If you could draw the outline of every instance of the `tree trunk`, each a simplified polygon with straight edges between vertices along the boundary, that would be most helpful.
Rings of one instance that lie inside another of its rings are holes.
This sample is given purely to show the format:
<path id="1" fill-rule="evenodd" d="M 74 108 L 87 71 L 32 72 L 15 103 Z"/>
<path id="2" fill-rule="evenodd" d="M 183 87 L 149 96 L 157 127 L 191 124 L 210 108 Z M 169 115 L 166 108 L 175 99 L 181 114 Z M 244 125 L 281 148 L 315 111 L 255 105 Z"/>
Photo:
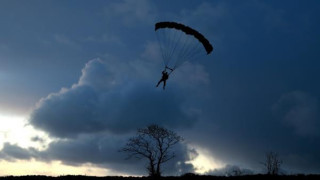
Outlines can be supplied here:
<path id="1" fill-rule="evenodd" d="M 161 175 L 161 171 L 160 167 L 161 169 L 161 165 L 158 161 L 157 166 L 156 173 L 157 177 L 160 177 Z"/>
<path id="2" fill-rule="evenodd" d="M 153 177 L 157 174 L 156 173 L 154 165 L 154 161 L 151 159 L 148 160 L 150 161 L 149 164 L 148 170 L 149 172 L 149 176 Z"/>

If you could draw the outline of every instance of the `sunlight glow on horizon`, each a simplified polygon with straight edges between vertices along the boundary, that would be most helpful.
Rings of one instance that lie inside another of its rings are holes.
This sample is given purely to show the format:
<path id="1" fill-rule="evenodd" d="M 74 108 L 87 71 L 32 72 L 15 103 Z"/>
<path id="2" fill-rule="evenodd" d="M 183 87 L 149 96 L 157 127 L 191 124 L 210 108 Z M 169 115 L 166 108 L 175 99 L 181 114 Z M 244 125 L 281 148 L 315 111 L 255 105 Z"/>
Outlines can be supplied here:
<path id="1" fill-rule="evenodd" d="M 196 150 L 199 155 L 192 160 L 187 163 L 191 163 L 195 168 L 196 169 L 195 172 L 200 174 L 204 174 L 209 171 L 212 170 L 221 168 L 225 166 L 225 164 L 221 162 L 216 158 L 213 156 L 211 152 L 204 148 L 200 147 L 193 147 L 193 149 L 197 149 Z"/>
<path id="2" fill-rule="evenodd" d="M 71 175 L 81 175 L 104 176 L 120 175 L 123 176 L 131 176 L 131 175 L 113 171 L 109 169 L 88 163 L 80 165 L 66 165 L 59 161 L 44 162 L 34 159 L 28 160 L 0 160 L 0 167 L 3 171 L 0 172 L 0 176 L 13 175 L 46 175 L 50 176 Z M 29 126 L 27 117 L 2 115 L 0 113 L 0 123 L 2 124 L 0 127 L 0 151 L 3 147 L 4 143 L 8 143 L 20 146 L 20 147 L 25 148 L 33 147 L 41 151 L 47 148 L 48 144 L 53 141 L 48 135 L 43 132 L 36 130 L 30 125 Z M 225 165 L 220 162 L 205 148 L 190 145 L 191 148 L 196 150 L 198 154 L 193 160 L 186 162 L 191 164 L 196 168 L 195 173 L 204 174 L 208 171 L 223 167 Z M 44 142 L 32 141 L 33 136 L 43 138 Z"/>
<path id="3" fill-rule="evenodd" d="M 72 175 L 76 175 L 97 176 L 102 176 L 113 175 L 115 174 L 111 171 L 105 168 L 98 167 L 88 163 L 80 166 L 71 166 L 63 164 L 59 161 L 53 161 L 49 163 L 47 163 L 39 161 L 33 159 L 31 160 L 20 160 L 9 162 L 11 161 L 3 161 L 5 160 L 0 161 L 0 176 L 5 176 L 12 175 L 16 176 L 25 175 L 40 175 L 51 176 Z"/>
<path id="4" fill-rule="evenodd" d="M 28 125 L 27 118 L 25 117 L 17 116 L 13 116 L 1 115 L 0 113 L 0 149 L 2 149 L 4 143 L 9 142 L 10 144 L 14 144 L 19 145 L 19 146 L 24 148 L 33 147 L 38 149 L 41 150 L 45 149 L 50 141 L 51 141 L 48 136 L 43 132 L 36 130 L 30 125 Z M 32 137 L 37 137 L 35 136 L 43 138 L 46 141 L 42 143 L 31 141 Z"/>

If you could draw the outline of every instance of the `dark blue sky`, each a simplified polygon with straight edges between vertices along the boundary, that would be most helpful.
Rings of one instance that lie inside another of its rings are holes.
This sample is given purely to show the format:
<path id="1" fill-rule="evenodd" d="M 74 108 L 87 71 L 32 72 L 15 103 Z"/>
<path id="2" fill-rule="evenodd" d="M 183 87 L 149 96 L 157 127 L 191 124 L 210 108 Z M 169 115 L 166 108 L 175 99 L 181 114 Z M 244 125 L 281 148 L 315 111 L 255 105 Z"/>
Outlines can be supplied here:
<path id="1" fill-rule="evenodd" d="M 131 173 L 144 174 L 129 162 L 123 161 L 122 154 L 108 156 L 100 149 L 101 143 L 108 150 L 117 149 L 116 144 L 120 144 L 137 128 L 156 123 L 172 129 L 183 135 L 187 141 L 185 145 L 179 149 L 181 156 L 176 161 L 189 161 L 190 145 L 208 150 L 211 156 L 226 165 L 230 164 L 260 172 L 263 168 L 260 163 L 268 151 L 277 151 L 283 162 L 283 170 L 289 173 L 320 173 L 320 132 L 320 107 L 319 103 L 320 93 L 319 77 L 320 55 L 320 1 L 289 1 L 260 1 L 256 0 L 238 1 L 159 1 L 126 1 L 1 1 L 0 10 L 0 114 L 4 115 L 11 114 L 28 117 L 28 121 L 31 126 L 46 133 L 58 141 L 50 144 L 47 150 L 35 151 L 28 149 L 20 149 L 26 157 L 44 161 L 59 160 L 68 164 L 77 164 L 90 163 L 119 172 L 122 166 L 126 165 Z M 168 81 L 166 92 L 154 87 L 163 67 L 154 29 L 154 24 L 159 21 L 176 21 L 197 29 L 212 43 L 214 50 L 210 55 L 183 65 L 174 72 Z M 9 142 L 0 153 L 0 158 L 11 157 L 19 159 L 5 150 L 9 148 L 22 148 Z M 69 156 L 69 150 L 80 147 L 89 147 L 81 152 L 73 151 L 74 156 Z M 185 164 L 184 171 L 191 171 L 193 167 Z M 96 150 L 102 154 L 96 153 L 97 157 L 87 157 Z M 67 143 L 60 139 L 67 139 Z"/>

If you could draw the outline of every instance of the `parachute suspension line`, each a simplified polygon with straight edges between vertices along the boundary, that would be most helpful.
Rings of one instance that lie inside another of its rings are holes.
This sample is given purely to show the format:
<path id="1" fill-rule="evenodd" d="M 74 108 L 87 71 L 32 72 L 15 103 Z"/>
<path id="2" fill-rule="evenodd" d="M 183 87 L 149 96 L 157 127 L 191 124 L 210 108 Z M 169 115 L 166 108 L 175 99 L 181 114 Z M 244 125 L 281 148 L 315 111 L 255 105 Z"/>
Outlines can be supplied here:
<path id="1" fill-rule="evenodd" d="M 187 57 L 188 54 L 192 49 L 193 51 L 192 46 L 193 48 L 192 44 L 193 46 L 192 42 L 189 41 L 187 45 L 185 50 L 183 52 L 180 57 L 182 59 Z"/>
<path id="2" fill-rule="evenodd" d="M 191 49 L 189 52 L 189 50 L 185 50 L 187 51 L 185 53 L 181 55 L 180 59 L 184 61 L 183 62 L 187 61 L 191 59 L 193 53 L 190 53 L 190 51 L 195 51 L 193 50 L 195 49 Z"/>
<path id="3" fill-rule="evenodd" d="M 162 32 L 161 30 L 163 37 L 164 42 L 163 40 L 164 50 L 164 57 L 165 55 L 164 62 L 166 66 L 168 63 L 169 63 L 167 49 L 168 49 L 168 45 L 170 41 L 168 40 L 168 36 L 166 32 L 166 27 L 165 30 L 164 28 Z"/>
<path id="4" fill-rule="evenodd" d="M 202 51 L 198 51 L 194 53 L 186 59 L 188 60 L 186 61 L 191 61 L 189 62 L 196 60 L 196 58 L 198 58 L 204 54 L 200 52 Z"/>
<path id="5" fill-rule="evenodd" d="M 179 23 L 173 22 L 159 22 L 155 24 L 155 29 L 158 41 L 160 45 L 161 53 L 163 61 L 165 66 L 165 70 L 171 70 L 171 72 L 184 63 L 184 62 L 197 59 L 202 55 L 208 54 L 213 50 L 212 46 L 208 40 L 201 34 L 195 30 L 189 27 Z"/>
<path id="6" fill-rule="evenodd" d="M 186 62 L 186 61 L 190 61 L 195 60 L 195 58 L 199 57 L 198 54 L 201 54 L 202 44 L 198 43 L 199 42 L 194 42 L 186 52 L 181 58 L 183 61 L 180 65 Z"/>
<path id="7" fill-rule="evenodd" d="M 156 36 L 160 46 L 160 49 L 163 60 L 165 61 L 164 49 L 163 49 L 161 40 L 160 39 L 158 33 L 156 33 Z"/>
<path id="8" fill-rule="evenodd" d="M 175 37 L 174 34 L 175 31 L 173 31 L 170 29 L 165 28 L 167 29 L 167 33 L 166 33 L 168 36 L 168 42 L 169 42 L 167 46 L 167 51 L 168 65 L 171 60 L 171 56 L 170 56 L 172 48 L 174 44 L 173 39 Z"/>
<path id="9" fill-rule="evenodd" d="M 190 39 L 190 36 L 187 36 L 187 38 L 185 38 L 183 44 L 182 42 L 182 46 L 179 51 L 181 51 L 177 54 L 176 58 L 178 58 L 174 61 L 176 61 L 173 69 L 175 69 L 179 66 L 178 62 L 181 61 L 181 57 L 180 59 L 181 56 L 184 52 L 186 48 L 185 48 L 188 43 Z"/>
<path id="10" fill-rule="evenodd" d="M 193 48 L 189 51 L 186 52 L 188 53 L 185 53 L 183 57 L 180 58 L 189 60 L 196 56 L 197 54 L 201 53 L 201 44 L 197 43 L 197 44 L 191 47 Z"/>
<path id="11" fill-rule="evenodd" d="M 176 32 L 171 30 L 172 29 L 165 28 L 166 30 L 166 34 L 168 38 L 167 41 L 168 39 L 168 43 L 166 47 L 167 58 L 167 62 L 169 62 L 165 65 L 169 65 L 171 61 L 171 56 L 170 56 L 172 48 L 173 48 L 174 44 L 173 40 L 174 36 L 174 32 Z"/>
<path id="12" fill-rule="evenodd" d="M 164 28 L 164 32 L 165 38 L 166 40 L 164 50 L 165 48 L 165 54 L 166 58 L 165 65 L 168 66 L 170 62 L 170 58 L 169 53 L 172 42 L 171 37 L 171 33 L 170 29 L 166 28 Z"/>
<path id="13" fill-rule="evenodd" d="M 179 54 L 178 53 L 178 57 L 180 57 L 187 51 L 189 43 L 190 43 L 190 36 L 187 36 L 187 37 L 184 42 Z"/>
<path id="14" fill-rule="evenodd" d="M 196 57 L 198 57 L 198 53 L 199 54 L 203 52 L 205 55 L 205 53 L 203 49 L 202 50 L 203 46 L 201 43 L 197 42 L 195 42 L 195 43 L 191 50 L 186 53 L 184 59 L 185 57 L 188 61 L 195 58 Z"/>
<path id="15" fill-rule="evenodd" d="M 187 61 L 191 62 L 197 60 L 194 58 L 197 58 L 201 56 L 202 55 L 204 55 L 201 49 L 203 47 L 199 44 L 197 44 L 193 50 L 192 53 L 189 53 L 184 55 L 179 58 L 182 60 L 183 60 L 180 64 L 176 65 L 179 66 L 187 62 Z"/>
<path id="16" fill-rule="evenodd" d="M 167 45 L 167 56 L 168 64 L 169 64 L 171 60 L 170 53 L 174 43 L 173 40 L 174 35 L 174 31 L 173 31 L 170 29 L 166 28 L 166 32 L 167 30 L 166 34 L 168 35 L 168 41 L 169 43 Z"/>
<path id="17" fill-rule="evenodd" d="M 198 46 L 197 49 L 195 49 L 191 54 L 190 52 L 189 59 L 190 57 L 189 61 L 194 61 L 199 58 L 205 56 L 206 56 L 207 53 L 203 51 L 205 50 L 202 49 L 202 45 L 200 44 L 196 45 Z"/>
<path id="18" fill-rule="evenodd" d="M 183 48 L 182 48 L 180 53 L 178 54 L 176 62 L 175 68 L 181 65 L 181 63 L 185 61 L 186 60 L 181 58 L 185 57 L 185 53 L 186 55 L 192 46 L 190 44 L 192 40 L 191 38 L 193 38 L 189 35 L 188 35 L 184 44 L 183 43 Z"/>
<path id="19" fill-rule="evenodd" d="M 182 33 L 179 33 L 179 37 L 177 33 L 179 32 L 177 31 L 175 31 L 174 36 L 174 42 L 173 40 L 174 44 L 173 42 L 174 47 L 173 47 L 171 52 L 169 56 L 170 57 L 169 62 L 172 58 L 176 58 L 177 57 L 173 57 L 174 53 L 178 46 L 180 41 L 181 41 Z M 174 68 L 175 70 L 175 66 L 172 70 L 171 68 L 172 72 Z"/>

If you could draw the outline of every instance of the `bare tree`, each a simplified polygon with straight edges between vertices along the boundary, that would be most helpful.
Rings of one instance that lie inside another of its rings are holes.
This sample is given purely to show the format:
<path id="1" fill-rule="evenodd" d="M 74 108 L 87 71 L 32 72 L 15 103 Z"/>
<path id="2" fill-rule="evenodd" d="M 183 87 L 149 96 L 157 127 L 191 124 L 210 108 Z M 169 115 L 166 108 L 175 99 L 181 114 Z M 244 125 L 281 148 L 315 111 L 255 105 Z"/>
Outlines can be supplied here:
<path id="1" fill-rule="evenodd" d="M 138 129 L 137 134 L 135 137 L 130 138 L 124 148 L 121 149 L 122 152 L 127 152 L 130 156 L 127 158 L 135 157 L 140 159 L 144 158 L 148 160 L 147 170 L 148 170 L 150 176 L 155 177 L 160 177 L 162 172 L 161 171 L 161 165 L 166 162 L 174 158 L 175 156 L 174 152 L 169 151 L 174 145 L 183 140 L 182 136 L 179 136 L 174 132 L 156 125 L 151 125 L 147 127 L 142 129 Z"/>
<path id="2" fill-rule="evenodd" d="M 279 172 L 280 167 L 282 163 L 282 162 L 278 157 L 277 153 L 273 152 L 269 152 L 267 153 L 266 154 L 266 158 L 264 163 L 261 163 L 266 167 L 267 173 L 267 174 L 272 175 L 277 175 Z"/>

